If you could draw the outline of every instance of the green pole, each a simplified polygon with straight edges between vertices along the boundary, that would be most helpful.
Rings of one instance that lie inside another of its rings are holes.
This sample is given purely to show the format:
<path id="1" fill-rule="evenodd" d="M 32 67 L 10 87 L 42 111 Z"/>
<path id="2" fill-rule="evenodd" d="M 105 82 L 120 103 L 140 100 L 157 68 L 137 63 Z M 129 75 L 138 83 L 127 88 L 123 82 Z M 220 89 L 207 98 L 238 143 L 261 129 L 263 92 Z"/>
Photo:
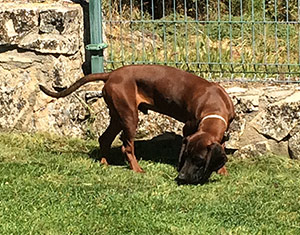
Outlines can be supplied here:
<path id="1" fill-rule="evenodd" d="M 103 64 L 103 49 L 107 47 L 107 44 L 103 43 L 102 28 L 102 0 L 90 0 L 89 3 L 89 8 L 90 30 L 90 36 L 91 44 L 87 45 L 86 49 L 90 51 L 91 53 L 91 69 L 92 73 L 101 73 L 104 71 Z"/>

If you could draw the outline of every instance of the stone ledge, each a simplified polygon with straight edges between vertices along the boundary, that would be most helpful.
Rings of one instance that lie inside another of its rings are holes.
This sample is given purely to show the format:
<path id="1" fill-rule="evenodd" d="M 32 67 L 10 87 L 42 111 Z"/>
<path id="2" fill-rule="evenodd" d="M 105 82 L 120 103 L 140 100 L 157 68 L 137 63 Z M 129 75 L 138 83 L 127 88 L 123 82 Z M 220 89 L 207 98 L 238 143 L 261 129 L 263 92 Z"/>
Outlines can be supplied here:
<path id="1" fill-rule="evenodd" d="M 235 150 L 235 155 L 245 157 L 256 155 L 262 155 L 266 153 L 271 153 L 279 155 L 284 155 L 299 159 L 300 157 L 300 137 L 299 133 L 300 123 L 300 90 L 298 85 L 267 86 L 259 85 L 246 88 L 234 87 L 228 87 L 227 91 L 231 96 L 234 101 L 237 115 L 230 128 L 230 136 L 229 140 L 226 144 L 227 148 Z"/>
<path id="2" fill-rule="evenodd" d="M 0 3 L 0 61 L 0 130 L 19 130 L 28 132 L 43 131 L 54 132 L 60 134 L 79 135 L 84 127 L 69 119 L 70 117 L 68 110 L 72 110 L 73 117 L 82 107 L 79 101 L 71 97 L 56 103 L 55 110 L 53 110 L 52 100 L 41 95 L 38 84 L 47 84 L 48 88 L 53 85 L 62 86 L 72 83 L 83 75 L 81 67 L 84 61 L 83 16 L 81 5 L 73 4 L 64 5 L 59 2 L 49 1 L 53 4 L 39 3 L 34 3 L 20 4 L 21 1 L 10 1 L 11 3 Z M 60 129 L 63 124 L 65 124 L 64 128 Z M 34 2 L 43 2 L 38 0 Z"/>
<path id="3" fill-rule="evenodd" d="M 83 40 L 82 17 L 82 8 L 78 5 L 72 5 L 65 7 L 61 5 L 51 4 L 34 4 L 30 3 L 26 4 L 2 3 L 0 6 L 0 45 L 14 45 L 22 49 L 33 50 L 42 53 L 61 54 L 74 55 L 79 51 Z"/>

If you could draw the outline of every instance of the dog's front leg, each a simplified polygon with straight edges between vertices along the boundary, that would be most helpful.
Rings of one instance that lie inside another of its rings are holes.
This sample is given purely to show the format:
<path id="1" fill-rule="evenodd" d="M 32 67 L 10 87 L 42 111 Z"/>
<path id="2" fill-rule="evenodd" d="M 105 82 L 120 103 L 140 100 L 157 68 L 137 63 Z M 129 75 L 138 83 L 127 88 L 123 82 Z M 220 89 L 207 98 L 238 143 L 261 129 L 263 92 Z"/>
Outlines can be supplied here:
<path id="1" fill-rule="evenodd" d="M 144 173 L 143 169 L 140 167 L 137 161 L 136 157 L 134 153 L 134 137 L 130 137 L 130 135 L 126 130 L 124 133 L 124 130 L 121 136 L 121 140 L 123 141 L 122 151 L 125 155 L 127 160 L 129 163 L 131 169 L 136 172 L 140 173 Z"/>

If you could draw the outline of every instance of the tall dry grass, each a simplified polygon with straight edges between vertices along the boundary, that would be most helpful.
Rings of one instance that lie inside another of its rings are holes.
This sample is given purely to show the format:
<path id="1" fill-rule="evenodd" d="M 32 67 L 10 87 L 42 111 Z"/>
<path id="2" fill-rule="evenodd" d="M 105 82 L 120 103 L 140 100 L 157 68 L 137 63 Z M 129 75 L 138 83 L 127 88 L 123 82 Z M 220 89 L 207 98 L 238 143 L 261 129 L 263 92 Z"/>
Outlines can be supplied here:
<path id="1" fill-rule="evenodd" d="M 298 79 L 298 75 L 288 77 L 288 73 L 299 73 L 300 51 L 300 41 L 299 24 L 278 22 L 267 19 L 263 23 L 261 18 L 254 19 L 250 16 L 245 16 L 243 21 L 238 17 L 234 17 L 228 22 L 228 16 L 224 16 L 218 21 L 198 21 L 185 15 L 171 14 L 155 21 L 149 13 L 141 11 L 140 7 L 121 6 L 116 2 L 110 7 L 106 6 L 104 14 L 105 23 L 104 30 L 109 47 L 105 50 L 106 69 L 111 70 L 127 64 L 141 63 L 162 64 L 178 67 L 185 70 L 192 71 L 200 75 L 212 78 L 221 79 L 233 78 L 233 74 L 239 77 L 243 76 L 249 79 L 266 79 L 267 77 L 285 80 L 290 79 Z"/>

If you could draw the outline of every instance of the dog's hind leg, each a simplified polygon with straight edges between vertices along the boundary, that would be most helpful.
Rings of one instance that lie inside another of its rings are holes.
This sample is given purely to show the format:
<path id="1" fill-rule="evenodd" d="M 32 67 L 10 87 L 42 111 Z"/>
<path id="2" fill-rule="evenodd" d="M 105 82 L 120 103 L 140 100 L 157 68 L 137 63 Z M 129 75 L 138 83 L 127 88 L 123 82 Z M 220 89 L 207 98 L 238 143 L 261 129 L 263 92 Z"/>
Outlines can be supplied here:
<path id="1" fill-rule="evenodd" d="M 111 78 L 106 84 L 103 89 L 104 93 L 104 97 L 110 111 L 110 116 L 115 118 L 120 126 L 121 127 L 117 126 L 123 131 L 121 138 L 123 142 L 122 150 L 126 157 L 131 169 L 136 172 L 143 172 L 142 168 L 139 165 L 135 156 L 134 151 L 134 140 L 138 123 L 138 107 L 136 99 L 136 87 L 135 83 L 128 81 L 121 76 Z M 103 141 L 107 143 L 109 141 Z"/>
<path id="2" fill-rule="evenodd" d="M 109 155 L 109 153 L 111 145 L 115 138 L 121 130 L 121 126 L 119 122 L 116 118 L 112 117 L 111 118 L 110 123 L 108 127 L 104 133 L 99 137 L 98 141 L 99 141 L 101 157 L 101 163 L 104 164 L 108 164 L 107 159 L 107 158 Z"/>

